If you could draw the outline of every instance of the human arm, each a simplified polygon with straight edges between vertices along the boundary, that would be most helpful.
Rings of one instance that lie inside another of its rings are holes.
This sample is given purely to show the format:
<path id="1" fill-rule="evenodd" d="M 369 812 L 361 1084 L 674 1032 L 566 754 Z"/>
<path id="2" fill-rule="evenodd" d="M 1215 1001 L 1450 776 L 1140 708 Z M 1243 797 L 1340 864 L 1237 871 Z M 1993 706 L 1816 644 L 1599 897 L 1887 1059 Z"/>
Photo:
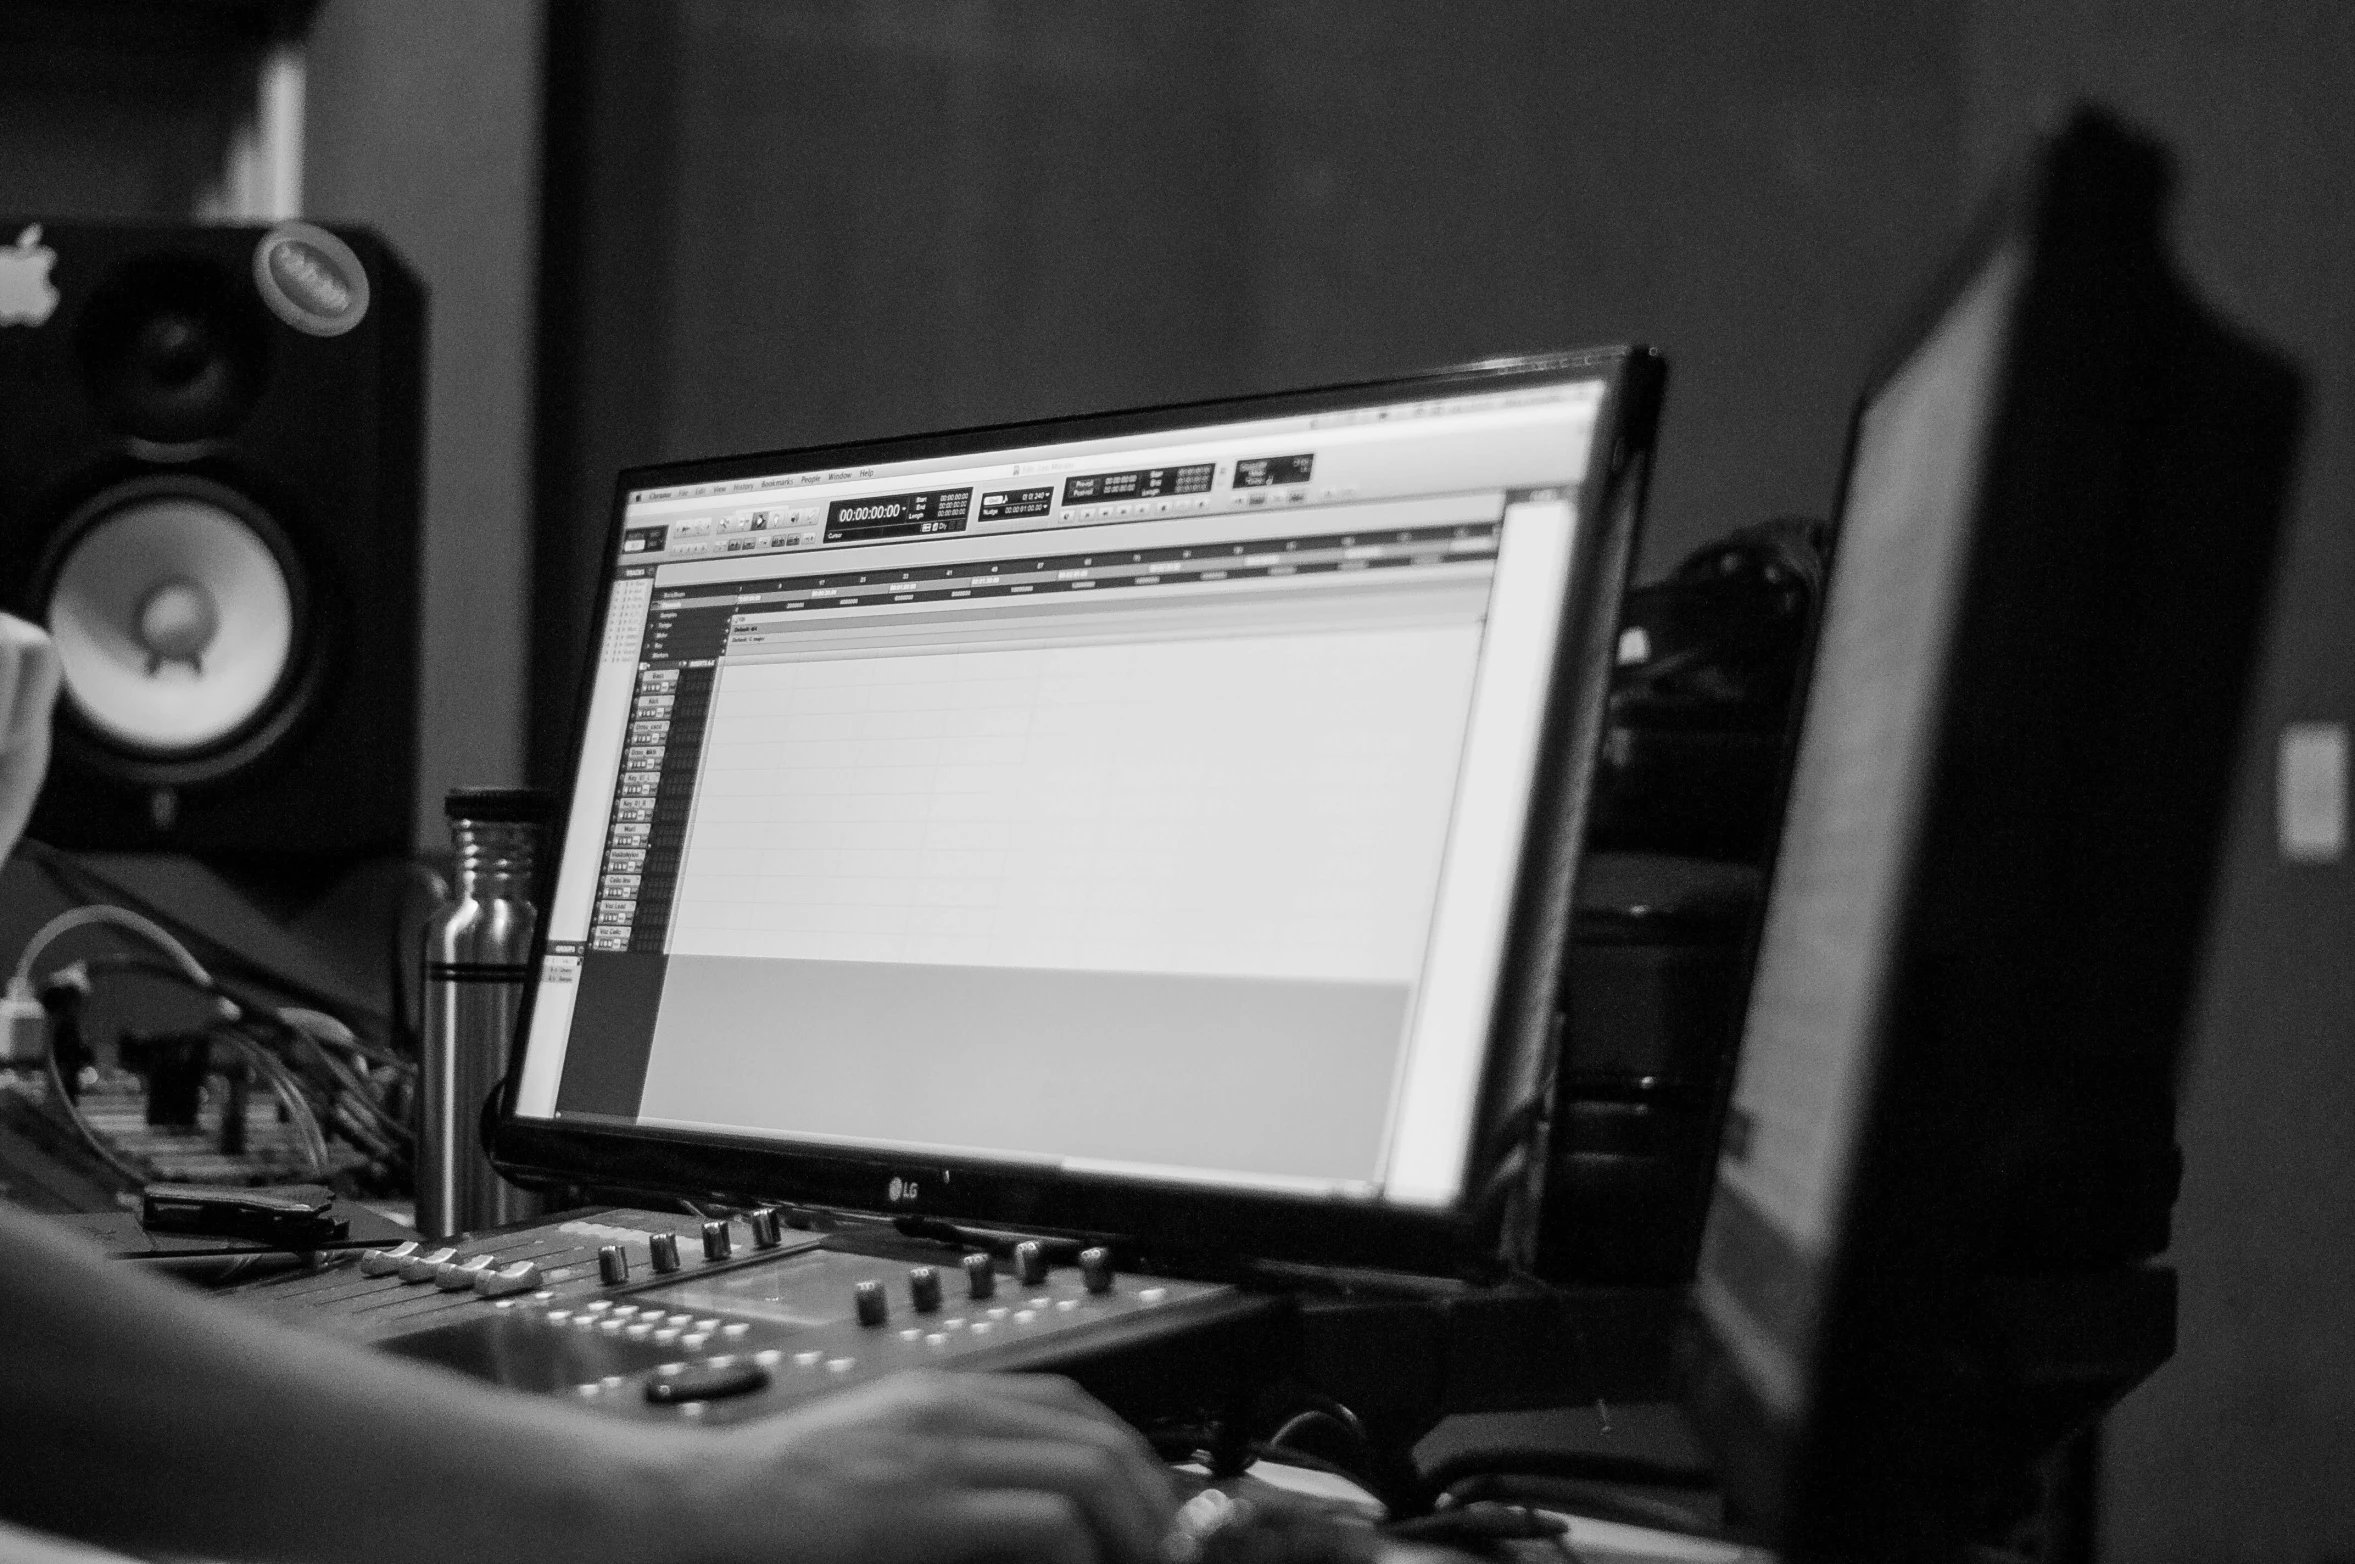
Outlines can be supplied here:
<path id="1" fill-rule="evenodd" d="M 716 1431 L 623 1422 L 274 1325 L 98 1254 L 40 1220 L 0 1206 L 0 1320 L 8 1343 L 0 1379 L 0 1427 L 8 1430 L 0 1514 L 23 1524 L 121 1547 L 230 1558 L 380 1561 L 566 1559 L 891 1561 L 1030 1558 L 1143 1564 L 1166 1527 L 1171 1502 L 1160 1470 L 1136 1436 L 1062 1381 L 948 1374 L 906 1376 L 769 1419 Z"/>
<path id="2" fill-rule="evenodd" d="M 741 1428 L 708 1431 L 624 1423 L 284 1329 L 93 1252 L 60 1230 L 0 1203 L 0 1519 L 113 1546 L 211 1557 L 352 1561 L 610 1559 L 632 1562 L 773 1559 L 887 1564 L 896 1559 L 1032 1558 L 1135 1564 L 1149 1556 L 1169 1518 L 1170 1497 L 1144 1444 L 1066 1383 L 975 1375 L 910 1375 Z M 54 649 L 36 628 L 0 614 L 0 858 L 12 849 L 40 788 L 59 677 Z"/>
<path id="3" fill-rule="evenodd" d="M 31 813 L 49 757 L 51 715 L 60 685 L 60 671 L 55 649 L 43 632 L 21 620 L 0 613 L 0 858 L 12 850 Z"/>

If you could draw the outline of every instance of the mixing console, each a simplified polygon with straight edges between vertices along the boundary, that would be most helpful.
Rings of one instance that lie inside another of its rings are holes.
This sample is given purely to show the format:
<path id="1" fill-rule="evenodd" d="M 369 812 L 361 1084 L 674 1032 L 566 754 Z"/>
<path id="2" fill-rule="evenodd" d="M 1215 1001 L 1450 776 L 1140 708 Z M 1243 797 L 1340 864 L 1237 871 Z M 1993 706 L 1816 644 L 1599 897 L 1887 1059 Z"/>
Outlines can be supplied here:
<path id="1" fill-rule="evenodd" d="M 1050 1265 L 1043 1245 L 1018 1245 L 1011 1265 L 896 1239 L 826 1236 L 783 1229 L 772 1210 L 710 1221 L 636 1210 L 598 1210 L 527 1228 L 324 1257 L 318 1268 L 233 1288 L 230 1297 L 290 1324 L 340 1335 L 521 1390 L 561 1395 L 608 1414 L 723 1422 L 775 1412 L 838 1389 L 913 1367 L 1062 1371 L 1135 1416 L 1203 1404 L 1265 1372 L 1282 1346 L 1289 1313 L 1282 1301 L 1207 1282 L 1120 1275 L 1103 1249 L 1084 1250 L 1078 1267 Z"/>

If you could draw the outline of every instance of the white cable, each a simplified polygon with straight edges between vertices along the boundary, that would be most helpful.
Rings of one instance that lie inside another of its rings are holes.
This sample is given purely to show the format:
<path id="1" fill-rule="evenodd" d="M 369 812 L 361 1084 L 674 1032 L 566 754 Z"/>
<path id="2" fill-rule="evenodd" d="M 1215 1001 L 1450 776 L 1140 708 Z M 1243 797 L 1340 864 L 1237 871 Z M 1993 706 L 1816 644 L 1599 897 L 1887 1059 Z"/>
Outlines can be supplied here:
<path id="1" fill-rule="evenodd" d="M 278 1008 L 276 1014 L 281 1021 L 316 1038 L 349 1051 L 361 1051 L 357 1037 L 345 1023 L 334 1017 L 316 1009 L 295 1006 Z"/>
<path id="2" fill-rule="evenodd" d="M 51 919 L 27 943 L 10 982 L 11 991 L 29 991 L 33 969 L 42 952 L 58 938 L 77 929 L 97 925 L 110 925 L 142 936 L 167 954 L 195 984 L 208 991 L 215 987 L 209 973 L 177 938 L 150 918 L 124 908 L 101 904 L 70 909 Z"/>

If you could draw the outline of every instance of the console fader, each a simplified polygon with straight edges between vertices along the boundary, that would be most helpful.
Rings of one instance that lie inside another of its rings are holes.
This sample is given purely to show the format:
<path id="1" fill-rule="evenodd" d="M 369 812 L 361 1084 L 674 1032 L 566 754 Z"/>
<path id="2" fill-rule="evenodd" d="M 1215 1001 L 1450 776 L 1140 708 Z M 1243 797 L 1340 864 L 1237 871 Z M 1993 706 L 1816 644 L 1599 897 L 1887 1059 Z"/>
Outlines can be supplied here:
<path id="1" fill-rule="evenodd" d="M 1285 1301 L 1205 1282 L 1119 1274 L 1105 1250 L 1085 1250 L 1079 1267 L 1051 1267 L 1040 1244 L 1018 1245 L 1010 1270 L 983 1253 L 957 1257 L 887 1234 L 813 1234 L 782 1228 L 773 1210 L 711 1220 L 609 1208 L 525 1228 L 325 1257 L 316 1269 L 254 1281 L 227 1294 L 288 1324 L 329 1332 L 521 1390 L 555 1394 L 612 1415 L 719 1422 L 772 1413 L 836 1390 L 915 1367 L 1064 1372 L 1132 1417 L 1218 1403 L 1230 1391 L 1267 1376 L 1283 1349 L 1290 1315 Z"/>

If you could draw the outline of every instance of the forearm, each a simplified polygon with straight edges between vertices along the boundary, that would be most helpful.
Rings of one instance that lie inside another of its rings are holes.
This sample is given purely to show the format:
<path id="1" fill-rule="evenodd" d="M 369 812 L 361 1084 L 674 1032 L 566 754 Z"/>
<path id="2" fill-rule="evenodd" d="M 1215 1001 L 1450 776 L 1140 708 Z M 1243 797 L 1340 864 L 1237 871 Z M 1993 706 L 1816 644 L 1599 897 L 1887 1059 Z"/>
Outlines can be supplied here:
<path id="1" fill-rule="evenodd" d="M 435 1558 L 523 1561 L 585 1552 L 640 1558 L 682 1476 L 681 1443 L 534 1398 L 498 1393 L 443 1373 L 280 1328 L 86 1250 L 73 1239 L 10 1209 L 0 1208 L 0 1327 L 10 1339 L 0 1383 L 0 1428 L 7 1429 L 0 1511 L 25 1524 L 112 1544 L 232 1558 L 324 1559 L 413 1564 L 422 1546 Z"/>

